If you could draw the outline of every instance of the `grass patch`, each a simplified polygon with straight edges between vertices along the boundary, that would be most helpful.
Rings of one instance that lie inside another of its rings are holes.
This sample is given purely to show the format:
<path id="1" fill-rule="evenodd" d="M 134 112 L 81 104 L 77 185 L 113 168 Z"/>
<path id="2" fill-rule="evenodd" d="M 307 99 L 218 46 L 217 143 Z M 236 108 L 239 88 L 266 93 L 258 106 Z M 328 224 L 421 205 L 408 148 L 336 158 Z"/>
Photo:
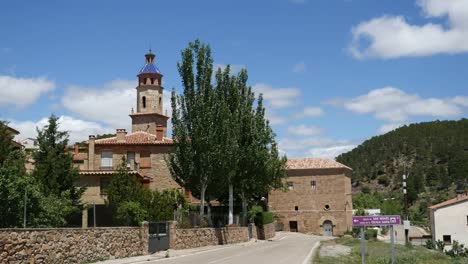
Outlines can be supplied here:
<path id="1" fill-rule="evenodd" d="M 400 245 L 395 245 L 395 263 L 398 264 L 408 263 L 413 264 L 468 264 L 468 259 L 454 259 L 440 252 L 429 250 L 423 247 L 417 246 L 412 246 L 408 247 Z M 323 257 L 319 255 L 320 249 L 317 252 L 312 263 L 317 264 L 350 264 L 361 263 L 361 258 L 360 239 L 350 238 L 338 238 L 338 239 L 321 242 L 321 247 L 329 245 L 339 244 L 351 247 L 351 254 L 347 256 L 331 257 Z M 366 264 L 389 264 L 391 259 L 390 254 L 390 243 L 368 240 L 366 243 Z"/>

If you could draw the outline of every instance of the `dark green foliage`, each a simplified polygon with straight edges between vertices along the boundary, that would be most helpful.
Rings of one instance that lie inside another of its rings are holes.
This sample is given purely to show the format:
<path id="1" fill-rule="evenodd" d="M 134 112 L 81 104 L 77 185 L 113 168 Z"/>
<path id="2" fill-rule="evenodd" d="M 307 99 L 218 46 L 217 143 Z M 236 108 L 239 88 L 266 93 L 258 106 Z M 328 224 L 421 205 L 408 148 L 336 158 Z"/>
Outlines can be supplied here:
<path id="1" fill-rule="evenodd" d="M 177 65 L 182 80 L 183 92 L 180 96 L 172 92 L 172 111 L 173 136 L 175 140 L 175 149 L 173 154 L 169 157 L 170 169 L 173 178 L 180 184 L 201 200 L 200 215 L 203 216 L 205 200 L 217 199 L 223 202 L 229 200 L 231 212 L 233 207 L 233 197 L 242 199 L 245 216 L 248 201 L 258 200 L 269 192 L 270 188 L 281 188 L 283 179 L 286 175 L 285 170 L 286 157 L 280 158 L 274 138 L 275 136 L 265 116 L 262 96 L 255 97 L 250 87 L 247 86 L 247 71 L 243 70 L 235 76 L 231 75 L 229 65 L 224 71 L 218 70 L 215 76 L 216 84 L 212 84 L 213 61 L 210 47 L 197 40 L 190 43 L 188 48 L 182 50 L 182 61 Z"/>
<path id="2" fill-rule="evenodd" d="M 445 253 L 453 258 L 461 257 L 463 258 L 467 258 L 468 256 L 468 249 L 466 248 L 465 247 L 463 243 L 462 245 L 459 241 L 455 240 L 452 243 L 451 248 L 450 250 L 446 250 Z"/>
<path id="3" fill-rule="evenodd" d="M 364 236 L 365 234 L 365 239 L 370 240 L 368 239 L 376 240 L 377 238 L 378 231 L 375 229 L 367 229 L 366 231 L 365 229 Z"/>
<path id="4" fill-rule="evenodd" d="M 396 195 L 400 196 L 402 192 L 402 176 L 405 171 L 410 174 L 407 180 L 408 201 L 410 205 L 410 218 L 418 222 L 427 222 L 427 205 L 438 203 L 455 196 L 453 185 L 457 185 L 457 189 L 467 189 L 468 177 L 468 119 L 462 119 L 458 121 L 438 121 L 413 124 L 399 128 L 386 134 L 369 139 L 353 150 L 337 157 L 337 161 L 353 168 L 352 181 L 359 184 L 375 181 L 386 187 L 383 192 L 384 196 Z M 370 193 L 372 191 L 363 186 L 362 192 Z M 390 208 L 390 212 L 397 208 Z"/>
<path id="5" fill-rule="evenodd" d="M 274 222 L 274 214 L 271 212 L 264 212 L 263 211 L 262 216 L 261 220 L 263 226 L 264 225 L 269 224 Z"/>
<path id="6" fill-rule="evenodd" d="M 0 123 L 0 151 L 2 158 L 0 162 L 0 210 L 2 214 L 0 221 L 0 227 L 19 227 L 23 226 L 24 199 L 26 194 L 27 207 L 26 222 L 27 227 L 57 227 L 66 225 L 68 216 L 80 211 L 79 200 L 80 190 L 76 190 L 73 183 L 77 175 L 72 167 L 71 160 L 66 149 L 66 143 L 67 133 L 58 131 L 57 119 L 52 116 L 47 127 L 40 131 L 39 150 L 36 157 L 36 169 L 31 176 L 26 173 L 24 165 L 25 161 L 23 154 L 20 150 L 15 150 L 6 142 L 11 142 L 11 137 L 5 134 L 6 130 L 3 122 Z M 50 179 L 46 176 L 50 175 Z"/>
<path id="7" fill-rule="evenodd" d="M 368 194 L 372 191 L 371 190 L 368 186 L 364 186 L 361 188 L 361 192 L 367 194 Z"/>
<path id="8" fill-rule="evenodd" d="M 353 181 L 367 181 L 377 178 L 380 172 L 391 179 L 394 186 L 398 186 L 402 181 L 402 176 L 405 166 L 410 175 L 408 182 L 410 189 L 416 190 L 416 195 L 426 187 L 446 188 L 458 179 L 468 180 L 468 119 L 462 119 L 458 121 L 438 121 L 415 124 L 399 128 L 386 134 L 369 139 L 353 150 L 337 157 L 338 161 L 353 168 Z"/>
<path id="9" fill-rule="evenodd" d="M 126 161 L 123 159 L 118 171 L 113 177 L 107 189 L 108 200 L 108 204 L 114 212 L 114 221 L 120 225 L 137 226 L 143 221 L 165 221 L 174 219 L 174 211 L 185 211 L 188 205 L 184 195 L 178 190 L 165 190 L 161 192 L 144 188 L 135 175 L 131 175 L 126 168 Z"/>
<path id="10" fill-rule="evenodd" d="M 389 180 L 388 176 L 382 175 L 383 176 L 379 176 L 377 179 L 378 183 L 382 185 L 387 186 L 390 184 L 390 178 Z"/>
<path id="11" fill-rule="evenodd" d="M 75 205 L 79 205 L 79 200 L 83 190 L 79 190 L 73 186 L 75 182 L 78 178 L 78 169 L 74 168 L 72 155 L 67 151 L 68 139 L 68 133 L 64 131 L 59 131 L 58 117 L 52 115 L 49 119 L 48 125 L 47 125 L 41 130 L 37 129 L 38 135 L 37 139 L 39 148 L 33 155 L 36 165 L 32 175 L 39 181 L 44 193 L 58 197 L 62 196 L 64 192 L 68 192 L 70 198 Z"/>
<path id="12" fill-rule="evenodd" d="M 27 176 L 24 167 L 24 158 L 20 150 L 14 150 L 12 143 L 12 138 L 6 128 L 6 123 L 0 121 L 0 202 L 0 212 L 2 212 L 2 216 L 0 218 L 0 227 L 18 227 L 22 225 L 23 221 L 24 197 L 26 190 L 33 186 L 31 183 L 33 179 Z M 29 209 L 33 209 L 31 205 Z"/>
<path id="13" fill-rule="evenodd" d="M 435 249 L 435 245 L 433 241 L 431 240 L 433 239 L 428 239 L 427 241 L 426 239 L 425 246 L 426 248 L 431 249 Z"/>

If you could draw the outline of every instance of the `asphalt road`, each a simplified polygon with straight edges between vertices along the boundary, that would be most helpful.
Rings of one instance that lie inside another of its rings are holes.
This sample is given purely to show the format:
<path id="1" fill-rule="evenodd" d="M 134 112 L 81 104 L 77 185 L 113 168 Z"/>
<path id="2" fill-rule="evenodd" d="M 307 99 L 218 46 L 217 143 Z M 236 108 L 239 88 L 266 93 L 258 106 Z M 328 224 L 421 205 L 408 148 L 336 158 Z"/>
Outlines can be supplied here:
<path id="1" fill-rule="evenodd" d="M 201 252 L 197 254 L 150 261 L 144 263 L 165 264 L 217 264 L 221 263 L 226 264 L 256 264 L 260 263 L 277 264 L 309 264 L 306 259 L 310 258 L 311 251 L 318 241 L 326 239 L 325 237 L 306 235 L 297 233 L 282 233 L 273 241 L 261 242 L 249 244 L 237 245 L 230 247 Z"/>

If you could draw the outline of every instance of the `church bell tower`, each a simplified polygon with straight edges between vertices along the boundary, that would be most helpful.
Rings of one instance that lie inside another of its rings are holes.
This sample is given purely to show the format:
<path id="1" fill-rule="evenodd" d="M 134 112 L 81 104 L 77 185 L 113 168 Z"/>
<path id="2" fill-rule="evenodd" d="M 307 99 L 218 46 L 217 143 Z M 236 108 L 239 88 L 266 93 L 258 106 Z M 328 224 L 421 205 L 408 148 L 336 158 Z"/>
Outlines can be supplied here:
<path id="1" fill-rule="evenodd" d="M 137 93 L 137 103 L 136 112 L 132 112 L 130 116 L 132 119 L 132 132 L 142 131 L 159 136 L 162 132 L 163 136 L 166 136 L 167 130 L 167 120 L 170 118 L 163 114 L 163 93 L 162 78 L 163 76 L 154 63 L 155 56 L 150 49 L 148 53 L 145 56 L 146 60 L 145 64 L 137 75 L 138 79 L 138 86 L 136 87 Z"/>

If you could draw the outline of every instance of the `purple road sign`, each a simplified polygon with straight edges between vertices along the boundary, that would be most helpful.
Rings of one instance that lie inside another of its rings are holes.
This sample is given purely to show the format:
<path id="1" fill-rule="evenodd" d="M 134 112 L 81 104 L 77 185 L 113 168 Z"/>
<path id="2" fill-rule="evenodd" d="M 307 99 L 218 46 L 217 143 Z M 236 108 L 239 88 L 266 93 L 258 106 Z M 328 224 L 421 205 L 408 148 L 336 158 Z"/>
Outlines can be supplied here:
<path id="1" fill-rule="evenodd" d="M 355 226 L 380 226 L 397 225 L 401 224 L 401 220 L 399 215 L 385 215 L 381 216 L 353 216 L 352 219 L 352 225 Z"/>

